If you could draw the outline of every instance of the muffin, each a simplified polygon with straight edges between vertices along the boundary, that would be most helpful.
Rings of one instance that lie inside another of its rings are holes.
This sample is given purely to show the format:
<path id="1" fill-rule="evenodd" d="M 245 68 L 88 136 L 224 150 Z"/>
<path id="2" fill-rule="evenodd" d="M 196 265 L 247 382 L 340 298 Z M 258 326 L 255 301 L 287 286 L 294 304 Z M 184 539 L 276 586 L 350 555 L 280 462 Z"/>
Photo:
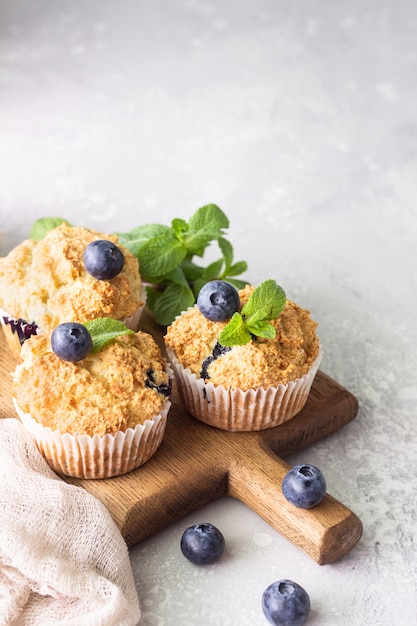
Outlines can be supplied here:
<path id="1" fill-rule="evenodd" d="M 36 335 L 24 343 L 21 350 L 22 362 L 16 366 L 13 379 L 12 397 L 18 415 L 33 437 L 50 466 L 59 474 L 82 478 L 105 478 L 126 473 L 143 464 L 155 453 L 163 440 L 170 403 L 173 373 L 152 336 L 147 333 L 130 331 L 129 334 L 118 335 L 101 348 L 76 361 L 68 361 L 56 355 L 51 346 L 51 334 Z"/>
<path id="2" fill-rule="evenodd" d="M 208 425 L 231 431 L 254 431 L 276 426 L 295 416 L 304 406 L 321 360 L 321 352 L 316 322 L 312 320 L 309 312 L 287 298 L 282 290 L 283 298 L 280 313 L 274 318 L 269 318 L 262 336 L 245 331 L 248 336 L 243 345 L 223 345 L 220 339 L 230 319 L 218 321 L 206 317 L 200 310 L 199 302 L 176 318 L 168 328 L 164 339 L 169 359 L 174 371 L 180 395 L 185 406 L 191 415 Z M 254 286 L 248 285 L 238 292 L 236 311 L 233 315 L 232 322 L 236 318 L 244 319 L 241 315 L 255 290 Z M 253 316 L 253 329 L 262 328 L 261 311 L 256 322 Z M 234 325 L 239 329 L 239 319 Z"/>
<path id="3" fill-rule="evenodd" d="M 95 278 L 86 268 L 84 262 L 84 253 L 88 245 L 100 239 L 117 244 L 118 237 L 64 223 L 49 232 L 41 241 L 27 239 L 17 246 L 5 257 L 0 258 L 0 317 L 7 340 L 16 357 L 20 356 L 20 347 L 26 339 L 43 331 L 52 331 L 58 324 L 68 321 L 84 321 L 102 317 L 109 317 L 122 320 L 132 329 L 136 331 L 144 302 L 144 292 L 139 272 L 138 260 L 122 245 L 116 245 L 122 254 L 124 262 L 120 272 L 109 280 Z"/>

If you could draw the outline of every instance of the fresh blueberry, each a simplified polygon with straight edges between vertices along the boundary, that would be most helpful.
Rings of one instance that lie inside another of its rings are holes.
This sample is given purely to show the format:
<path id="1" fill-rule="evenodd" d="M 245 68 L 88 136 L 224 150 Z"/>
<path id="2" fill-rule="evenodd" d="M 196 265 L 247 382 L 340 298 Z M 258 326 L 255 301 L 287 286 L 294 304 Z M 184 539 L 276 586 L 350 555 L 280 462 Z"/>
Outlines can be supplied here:
<path id="1" fill-rule="evenodd" d="M 265 590 L 262 597 L 262 608 L 265 616 L 272 625 L 276 626 L 300 626 L 305 623 L 310 609 L 310 599 L 308 594 L 299 584 L 287 579 L 283 579 L 275 582 L 268 586 Z"/>
<path id="2" fill-rule="evenodd" d="M 213 525 L 209 523 L 202 523 L 188 527 L 184 532 L 181 539 L 181 550 L 183 554 L 188 560 L 197 565 L 204 565 L 213 563 L 219 559 L 223 553 L 225 548 L 225 541 L 221 532 Z"/>
<path id="3" fill-rule="evenodd" d="M 124 266 L 124 256 L 120 248 L 110 241 L 106 240 L 95 240 L 88 245 L 85 249 L 83 257 L 84 264 L 87 272 L 95 278 L 101 280 L 110 280 L 119 274 Z"/>
<path id="4" fill-rule="evenodd" d="M 229 320 L 239 308 L 240 304 L 240 299 L 237 289 L 231 284 L 222 280 L 212 280 L 205 284 L 201 289 L 197 298 L 197 305 L 200 311 L 205 317 L 211 321 L 217 322 Z"/>
<path id="5" fill-rule="evenodd" d="M 78 323 L 69 322 L 63 323 L 57 326 L 52 333 L 51 338 L 51 346 L 54 354 L 63 360 L 73 362 L 83 359 L 89 354 L 92 348 L 92 338 L 87 328 L 83 325 Z"/>
<path id="6" fill-rule="evenodd" d="M 326 492 L 326 481 L 321 471 L 315 466 L 308 464 L 298 464 L 290 469 L 284 478 L 282 485 L 282 490 L 283 494 L 288 501 L 299 508 L 308 509 L 313 507 L 319 504 L 323 498 Z"/>

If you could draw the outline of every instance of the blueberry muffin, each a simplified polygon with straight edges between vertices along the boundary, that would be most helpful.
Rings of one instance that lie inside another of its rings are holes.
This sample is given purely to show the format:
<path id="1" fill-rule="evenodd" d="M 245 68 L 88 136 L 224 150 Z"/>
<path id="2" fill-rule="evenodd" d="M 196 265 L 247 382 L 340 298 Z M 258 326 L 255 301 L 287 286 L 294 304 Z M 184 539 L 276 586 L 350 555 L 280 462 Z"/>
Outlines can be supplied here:
<path id="1" fill-rule="evenodd" d="M 261 319 L 261 305 L 252 302 L 252 331 L 250 324 L 244 330 L 245 308 L 255 290 L 250 284 L 237 293 L 238 297 L 231 294 L 230 286 L 225 289 L 222 280 L 207 284 L 208 299 L 201 291 L 195 306 L 182 313 L 168 328 L 164 339 L 168 356 L 174 370 L 180 394 L 187 410 L 196 418 L 212 426 L 228 430 L 258 430 L 275 426 L 291 418 L 302 409 L 306 401 L 321 359 L 320 342 L 316 331 L 317 323 L 312 320 L 309 312 L 284 296 L 278 315 L 269 316 L 267 321 Z M 234 325 L 237 335 L 236 342 L 227 341 L 227 330 L 230 324 Z M 239 335 L 244 331 L 248 336 L 240 342 Z"/>
<path id="2" fill-rule="evenodd" d="M 54 334 L 63 327 L 80 328 L 81 324 L 63 323 L 51 334 L 36 335 L 24 343 L 21 350 L 22 362 L 17 365 L 14 373 L 12 397 L 19 417 L 32 434 L 40 450 L 53 469 L 61 474 L 85 478 L 102 478 L 126 473 L 147 461 L 156 451 L 162 441 L 170 405 L 172 373 L 153 337 L 142 331 L 119 335 L 98 350 L 87 350 L 87 355 L 77 359 L 59 352 L 53 344 Z"/>
<path id="3" fill-rule="evenodd" d="M 144 305 L 142 284 L 137 259 L 126 249 L 117 243 L 117 237 L 64 223 L 50 231 L 41 241 L 27 239 L 17 246 L 6 256 L 0 258 L 0 318 L 14 355 L 19 357 L 21 344 L 30 337 L 43 331 L 52 331 L 60 322 L 75 321 L 84 321 L 102 317 L 109 317 L 122 320 L 133 329 L 137 329 L 140 313 Z M 100 263 L 108 269 L 108 274 L 97 274 L 97 267 Z M 98 242 L 104 242 L 104 250 L 95 248 Z M 113 260 L 116 253 L 119 265 Z"/>

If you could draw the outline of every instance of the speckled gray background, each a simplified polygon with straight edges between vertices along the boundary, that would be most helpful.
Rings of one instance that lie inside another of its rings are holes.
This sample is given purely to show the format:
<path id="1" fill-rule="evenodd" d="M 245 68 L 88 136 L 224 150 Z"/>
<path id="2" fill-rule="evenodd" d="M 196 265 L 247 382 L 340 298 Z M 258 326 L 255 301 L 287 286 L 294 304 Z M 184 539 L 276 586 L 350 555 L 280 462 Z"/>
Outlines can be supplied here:
<path id="1" fill-rule="evenodd" d="M 417 5 L 412 1 L 238 0 L 112 1 L 3 0 L 0 5 L 0 201 L 1 255 L 25 238 L 35 217 L 58 215 L 75 223 L 110 232 L 149 222 L 169 223 L 174 216 L 187 218 L 201 205 L 215 201 L 230 217 L 229 239 L 234 243 L 236 260 L 246 258 L 253 283 L 272 276 L 318 320 L 325 353 L 322 369 L 358 396 L 360 403 L 359 417 L 344 429 L 289 460 L 316 463 L 326 475 L 329 491 L 362 517 L 365 532 L 359 545 L 344 560 L 321 568 L 243 505 L 227 499 L 215 502 L 132 549 L 131 558 L 143 614 L 140 626 L 261 626 L 267 623 L 259 607 L 262 590 L 277 578 L 291 577 L 306 588 L 312 599 L 311 626 L 411 626 L 417 623 L 417 476 L 417 333 L 416 329 L 417 137 Z M 179 538 L 187 523 L 209 520 L 223 530 L 228 544 L 226 558 L 211 568 L 196 569 L 179 555 Z"/>

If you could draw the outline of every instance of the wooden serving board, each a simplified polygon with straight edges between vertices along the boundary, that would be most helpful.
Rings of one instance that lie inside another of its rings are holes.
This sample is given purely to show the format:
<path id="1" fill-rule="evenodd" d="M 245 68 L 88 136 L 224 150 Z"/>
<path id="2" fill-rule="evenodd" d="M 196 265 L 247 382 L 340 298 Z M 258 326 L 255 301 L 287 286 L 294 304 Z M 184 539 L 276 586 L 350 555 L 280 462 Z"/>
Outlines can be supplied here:
<path id="1" fill-rule="evenodd" d="M 103 502 L 110 512 L 129 547 L 212 500 L 225 496 L 236 498 L 246 504 L 286 538 L 302 549 L 319 564 L 331 563 L 347 554 L 358 542 L 362 533 L 362 523 L 354 513 L 328 494 L 318 506 L 308 510 L 298 509 L 286 501 L 281 492 L 281 483 L 290 466 L 280 458 L 298 451 L 325 437 L 355 418 L 358 411 L 358 402 L 352 394 L 319 370 L 313 384 L 306 406 L 297 416 L 280 426 L 259 432 L 243 433 L 226 432 L 204 425 L 193 418 L 183 409 L 175 384 L 165 437 L 156 454 L 145 464 L 127 475 L 101 480 L 85 480 L 65 478 L 68 482 L 82 486 Z M 0 339 L 0 417 L 16 417 L 10 396 L 11 376 L 15 363 L 2 333 Z M 141 322 L 142 329 L 153 334 L 163 350 L 163 331 L 145 308 Z"/>

